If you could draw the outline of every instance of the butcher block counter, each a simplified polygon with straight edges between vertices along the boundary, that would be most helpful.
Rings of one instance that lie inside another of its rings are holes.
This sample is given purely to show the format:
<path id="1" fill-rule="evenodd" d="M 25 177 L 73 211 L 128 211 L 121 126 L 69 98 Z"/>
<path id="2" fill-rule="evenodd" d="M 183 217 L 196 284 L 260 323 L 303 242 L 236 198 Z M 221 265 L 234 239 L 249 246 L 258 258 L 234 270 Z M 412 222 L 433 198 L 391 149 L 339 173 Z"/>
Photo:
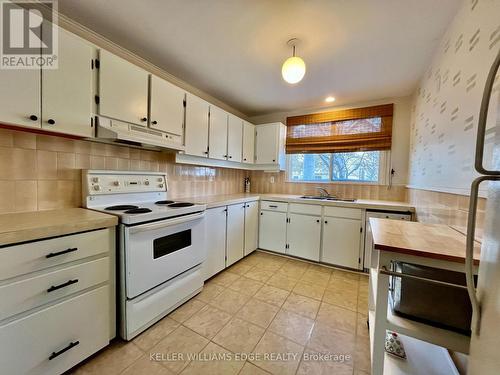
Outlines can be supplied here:
<path id="1" fill-rule="evenodd" d="M 0 246 L 52 237 L 104 228 L 112 227 L 117 225 L 117 217 L 81 208 L 69 208 L 63 209 L 42 211 L 0 214 Z"/>

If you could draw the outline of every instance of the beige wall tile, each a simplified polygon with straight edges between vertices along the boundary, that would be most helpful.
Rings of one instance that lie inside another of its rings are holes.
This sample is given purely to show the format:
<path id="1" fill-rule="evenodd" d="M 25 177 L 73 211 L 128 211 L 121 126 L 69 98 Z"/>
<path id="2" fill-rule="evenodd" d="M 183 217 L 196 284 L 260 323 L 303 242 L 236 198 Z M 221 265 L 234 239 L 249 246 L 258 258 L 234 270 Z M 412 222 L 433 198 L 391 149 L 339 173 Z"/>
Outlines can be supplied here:
<path id="1" fill-rule="evenodd" d="M 14 192 L 15 196 L 14 203 L 15 201 L 15 211 L 37 211 L 37 180 L 26 180 L 24 181 L 15 181 L 15 190 Z"/>
<path id="2" fill-rule="evenodd" d="M 80 171 L 76 169 L 75 164 L 75 153 L 63 153 L 59 152 L 57 155 L 57 178 L 60 180 L 73 180 L 77 179 Z"/>
<path id="3" fill-rule="evenodd" d="M 54 209 L 59 208 L 57 198 L 54 196 L 57 192 L 57 180 L 52 181 L 46 180 L 39 180 L 37 184 L 37 191 L 38 209 L 43 210 Z"/>
<path id="4" fill-rule="evenodd" d="M 75 146 L 74 148 L 75 141 L 67 138 L 49 135 L 39 134 L 36 137 L 37 149 L 42 150 L 54 151 L 61 152 L 74 152 Z"/>
<path id="5" fill-rule="evenodd" d="M 0 128 L 0 146 L 5 147 L 12 147 L 13 145 L 13 131 L 6 129 Z"/>
<path id="6" fill-rule="evenodd" d="M 17 148 L 34 149 L 36 149 L 36 135 L 32 133 L 25 132 L 19 131 L 13 131 L 13 146 Z"/>
<path id="7" fill-rule="evenodd" d="M 15 202 L 12 198 L 15 188 L 15 181 L 10 181 L 0 180 L 0 212 L 11 212 L 15 211 Z"/>
<path id="8" fill-rule="evenodd" d="M 57 152 L 48 151 L 42 150 L 36 150 L 37 164 L 37 178 L 40 180 L 56 180 L 58 172 L 57 169 Z"/>

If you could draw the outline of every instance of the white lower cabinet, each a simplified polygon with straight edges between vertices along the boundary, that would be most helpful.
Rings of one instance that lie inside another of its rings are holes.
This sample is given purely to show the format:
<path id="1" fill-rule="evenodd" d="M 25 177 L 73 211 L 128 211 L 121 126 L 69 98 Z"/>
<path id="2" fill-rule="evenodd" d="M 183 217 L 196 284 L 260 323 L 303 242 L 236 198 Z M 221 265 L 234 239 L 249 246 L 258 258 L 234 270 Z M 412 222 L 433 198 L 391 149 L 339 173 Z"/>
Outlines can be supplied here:
<path id="1" fill-rule="evenodd" d="M 227 232 L 226 255 L 226 268 L 244 257 L 244 243 L 245 221 L 245 208 L 246 204 L 238 204 L 227 206 Z"/>
<path id="2" fill-rule="evenodd" d="M 259 217 L 258 213 L 259 201 L 254 201 L 252 202 L 247 202 L 245 206 L 245 219 L 244 250 L 244 256 L 248 255 L 252 252 L 257 249 L 258 245 L 258 223 Z"/>
<path id="3" fill-rule="evenodd" d="M 259 224 L 259 248 L 273 251 L 281 253 L 285 253 L 287 226 L 287 216 L 286 212 L 279 212 L 275 211 L 261 210 Z"/>
<path id="4" fill-rule="evenodd" d="M 287 239 L 287 254 L 310 260 L 319 261 L 320 257 L 321 222 L 321 216 L 311 216 L 291 213 L 288 218 Z"/>
<path id="5" fill-rule="evenodd" d="M 0 374 L 61 374 L 107 345 L 115 335 L 115 285 L 114 278 L 115 229 L 104 229 L 33 242 L 25 244 L 9 246 L 2 249 L 1 261 L 9 261 L 10 271 L 0 273 L 0 298 L 2 302 L 0 309 L 0 346 L 2 350 L 0 357 Z"/>
<path id="6" fill-rule="evenodd" d="M 360 251 L 361 239 L 362 221 L 357 219 L 338 217 L 330 217 L 326 216 L 324 219 L 323 236 L 323 248 L 321 261 L 327 263 L 355 269 L 360 269 Z"/>
<path id="7" fill-rule="evenodd" d="M 208 209 L 206 211 L 206 216 L 205 220 L 207 226 L 206 231 L 207 235 L 206 240 L 206 259 L 203 265 L 205 280 L 213 276 L 225 268 L 226 240 L 226 220 L 227 208 L 225 206 Z"/>

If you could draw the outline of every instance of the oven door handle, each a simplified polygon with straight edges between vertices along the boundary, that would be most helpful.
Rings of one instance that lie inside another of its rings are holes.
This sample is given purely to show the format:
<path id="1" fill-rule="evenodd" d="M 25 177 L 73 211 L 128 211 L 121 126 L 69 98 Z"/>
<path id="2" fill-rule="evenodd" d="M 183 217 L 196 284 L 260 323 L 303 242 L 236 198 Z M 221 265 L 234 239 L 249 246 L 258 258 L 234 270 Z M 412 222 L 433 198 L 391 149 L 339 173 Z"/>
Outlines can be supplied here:
<path id="1" fill-rule="evenodd" d="M 179 217 L 180 218 L 161 220 L 161 221 L 148 224 L 140 225 L 129 228 L 129 233 L 131 234 L 158 229 L 164 228 L 184 223 L 201 219 L 205 216 L 205 212 L 201 212 L 195 214 Z"/>

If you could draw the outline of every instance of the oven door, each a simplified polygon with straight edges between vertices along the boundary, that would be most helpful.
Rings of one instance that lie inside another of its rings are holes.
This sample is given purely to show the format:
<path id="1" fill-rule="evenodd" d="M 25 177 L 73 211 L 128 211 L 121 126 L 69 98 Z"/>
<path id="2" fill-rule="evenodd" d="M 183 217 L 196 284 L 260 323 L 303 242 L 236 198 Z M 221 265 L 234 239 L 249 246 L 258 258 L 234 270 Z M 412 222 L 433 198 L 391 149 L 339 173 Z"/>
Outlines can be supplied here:
<path id="1" fill-rule="evenodd" d="M 124 240 L 126 289 L 127 298 L 131 299 L 160 284 L 169 280 L 191 268 L 205 261 L 205 213 L 201 212 L 155 222 L 133 226 L 125 227 Z"/>

